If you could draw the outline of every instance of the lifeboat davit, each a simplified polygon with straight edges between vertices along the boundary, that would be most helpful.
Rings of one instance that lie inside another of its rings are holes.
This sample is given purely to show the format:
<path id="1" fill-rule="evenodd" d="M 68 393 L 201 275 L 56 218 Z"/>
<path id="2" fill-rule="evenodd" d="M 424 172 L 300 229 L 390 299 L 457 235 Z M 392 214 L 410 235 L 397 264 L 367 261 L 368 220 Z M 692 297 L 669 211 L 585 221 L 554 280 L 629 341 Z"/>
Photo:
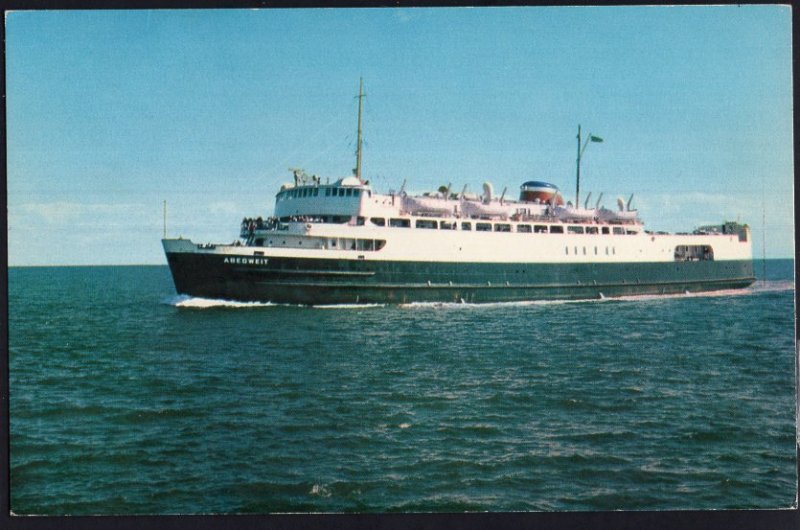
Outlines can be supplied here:
<path id="1" fill-rule="evenodd" d="M 552 184 L 540 181 L 528 181 L 521 185 L 520 190 L 520 201 L 529 202 L 536 202 L 536 198 L 541 203 L 548 203 L 554 199 L 555 205 L 559 206 L 565 204 L 562 198 L 558 187 Z"/>

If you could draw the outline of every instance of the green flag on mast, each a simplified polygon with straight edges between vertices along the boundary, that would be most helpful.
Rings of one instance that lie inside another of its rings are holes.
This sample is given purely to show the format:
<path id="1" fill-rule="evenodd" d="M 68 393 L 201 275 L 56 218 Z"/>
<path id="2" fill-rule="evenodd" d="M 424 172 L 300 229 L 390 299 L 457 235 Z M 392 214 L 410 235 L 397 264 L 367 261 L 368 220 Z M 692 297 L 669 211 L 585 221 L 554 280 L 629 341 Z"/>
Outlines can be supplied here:
<path id="1" fill-rule="evenodd" d="M 590 141 L 599 143 L 603 142 L 603 140 L 602 138 L 598 136 L 590 135 Z"/>

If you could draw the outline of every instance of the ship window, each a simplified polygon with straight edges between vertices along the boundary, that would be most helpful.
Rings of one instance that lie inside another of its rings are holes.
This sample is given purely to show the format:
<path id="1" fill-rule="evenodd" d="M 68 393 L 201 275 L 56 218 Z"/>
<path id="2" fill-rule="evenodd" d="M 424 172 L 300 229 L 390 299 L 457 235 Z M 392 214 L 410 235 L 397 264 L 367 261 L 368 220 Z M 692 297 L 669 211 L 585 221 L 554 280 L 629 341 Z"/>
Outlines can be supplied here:
<path id="1" fill-rule="evenodd" d="M 509 224 L 495 224 L 495 231 L 498 232 L 510 232 L 511 230 L 511 225 Z"/>
<path id="2" fill-rule="evenodd" d="M 680 245 L 675 248 L 674 257 L 675 261 L 713 261 L 714 257 L 713 248 L 708 245 Z"/>
<path id="3" fill-rule="evenodd" d="M 437 221 L 433 220 L 422 219 L 418 219 L 415 224 L 416 228 L 433 229 L 437 229 Z"/>
<path id="4" fill-rule="evenodd" d="M 370 220 L 372 224 L 373 224 L 377 226 L 385 226 L 385 218 L 381 218 L 373 217 Z"/>
<path id="5" fill-rule="evenodd" d="M 259 238 L 255 240 L 255 246 L 263 246 L 264 239 L 263 238 Z M 263 253 L 262 254 L 263 256 Z"/>
<path id="6" fill-rule="evenodd" d="M 534 225 L 534 233 L 547 233 L 548 231 L 547 226 L 545 225 Z"/>
<path id="7" fill-rule="evenodd" d="M 476 231 L 491 231 L 493 226 L 489 223 L 476 223 Z"/>
<path id="8" fill-rule="evenodd" d="M 410 227 L 410 220 L 408 219 L 401 219 L 394 218 L 390 219 L 390 226 L 393 227 Z"/>
<path id="9" fill-rule="evenodd" d="M 586 255 L 586 247 L 584 247 L 582 248 L 583 252 L 583 255 Z"/>
<path id="10" fill-rule="evenodd" d="M 579 234 L 583 234 L 584 232 L 584 227 L 580 226 L 570 225 L 568 226 L 567 227 L 567 231 L 568 233 Z"/>
<path id="11" fill-rule="evenodd" d="M 605 250 L 605 254 L 608 255 L 609 253 L 608 247 L 606 245 Z"/>
<path id="12" fill-rule="evenodd" d="M 519 224 L 521 225 L 517 225 L 517 232 L 526 233 L 531 233 L 531 225 L 525 224 Z"/>
<path id="13" fill-rule="evenodd" d="M 348 188 L 348 189 L 345 190 L 345 195 L 349 197 L 353 195 L 352 194 L 353 190 Z"/>
<path id="14" fill-rule="evenodd" d="M 471 229 L 471 223 L 469 222 L 462 222 L 461 225 L 461 229 L 466 231 L 470 231 Z"/>
<path id="15" fill-rule="evenodd" d="M 550 233 L 557 233 L 562 234 L 563 232 L 563 226 L 559 226 L 551 225 L 550 228 Z"/>
<path id="16" fill-rule="evenodd" d="M 385 247 L 386 243 L 386 241 L 384 240 L 376 240 L 375 249 L 377 251 L 378 251 Z"/>
<path id="17" fill-rule="evenodd" d="M 356 224 L 359 226 L 363 226 L 365 223 L 365 217 L 358 216 L 357 219 Z"/>
<path id="18" fill-rule="evenodd" d="M 313 191 L 313 196 L 315 196 L 315 197 L 319 195 L 319 190 L 318 188 L 314 188 Z"/>
<path id="19" fill-rule="evenodd" d="M 569 255 L 569 251 L 568 247 L 569 246 L 565 247 L 565 254 L 568 255 Z"/>
<path id="20" fill-rule="evenodd" d="M 360 195 L 360 190 L 356 189 L 357 190 L 353 190 L 353 196 L 355 197 L 359 197 Z"/>
<path id="21" fill-rule="evenodd" d="M 623 228 L 621 227 L 615 227 L 617 226 L 613 227 L 613 234 L 618 235 L 623 234 L 625 233 Z"/>
<path id="22" fill-rule="evenodd" d="M 447 230 L 454 230 L 456 227 L 457 223 L 448 221 L 441 221 L 440 225 L 440 229 Z"/>
<path id="23" fill-rule="evenodd" d="M 578 255 L 576 254 L 578 254 L 578 248 L 576 245 L 574 248 L 574 254 Z"/>
<path id="24" fill-rule="evenodd" d="M 610 234 L 609 227 L 602 227 L 602 234 Z"/>
<path id="25" fill-rule="evenodd" d="M 331 194 L 331 188 L 326 188 L 325 191 L 325 196 L 330 196 Z"/>
<path id="26" fill-rule="evenodd" d="M 343 197 L 345 193 L 345 190 L 343 188 L 339 188 L 338 191 L 338 195 L 339 197 Z"/>
<path id="27" fill-rule="evenodd" d="M 612 247 L 612 254 L 615 255 L 615 247 Z"/>
<path id="28" fill-rule="evenodd" d="M 597 255 L 598 253 L 598 248 L 596 245 L 594 248 L 594 254 Z"/>
<path id="29" fill-rule="evenodd" d="M 638 231 L 634 230 L 627 230 L 626 233 L 628 235 L 634 235 L 638 233 Z"/>
<path id="30" fill-rule="evenodd" d="M 589 234 L 598 234 L 598 227 L 594 226 L 589 226 L 591 227 L 586 227 L 586 233 Z"/>

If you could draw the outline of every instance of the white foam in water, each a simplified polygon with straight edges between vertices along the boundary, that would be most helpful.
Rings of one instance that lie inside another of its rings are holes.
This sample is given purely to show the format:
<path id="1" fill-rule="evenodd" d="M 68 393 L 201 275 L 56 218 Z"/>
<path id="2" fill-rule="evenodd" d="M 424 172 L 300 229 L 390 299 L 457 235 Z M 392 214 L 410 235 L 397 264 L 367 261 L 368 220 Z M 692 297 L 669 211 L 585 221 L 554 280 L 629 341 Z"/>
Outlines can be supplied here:
<path id="1" fill-rule="evenodd" d="M 231 308 L 242 308 L 269 307 L 277 305 L 269 302 L 244 302 L 228 300 L 203 298 L 201 297 L 194 297 L 186 295 L 179 295 L 166 299 L 164 303 L 175 307 L 200 309 L 224 307 Z"/>
<path id="2" fill-rule="evenodd" d="M 316 309 L 358 309 L 369 308 L 384 307 L 386 304 L 332 304 L 328 305 L 313 305 L 312 307 Z"/>
<path id="3" fill-rule="evenodd" d="M 770 292 L 794 290 L 794 280 L 770 280 L 766 281 L 758 280 L 749 289 L 755 292 Z"/>
<path id="4" fill-rule="evenodd" d="M 634 302 L 694 298 L 745 296 L 763 292 L 794 290 L 794 282 L 790 280 L 778 281 L 757 282 L 748 288 L 698 292 L 688 292 L 673 294 L 653 294 L 631 295 L 616 297 L 607 297 L 601 293 L 600 298 L 571 300 L 549 300 L 481 303 L 447 302 L 416 302 L 401 304 L 401 308 L 475 308 L 508 307 L 591 303 L 626 302 Z"/>

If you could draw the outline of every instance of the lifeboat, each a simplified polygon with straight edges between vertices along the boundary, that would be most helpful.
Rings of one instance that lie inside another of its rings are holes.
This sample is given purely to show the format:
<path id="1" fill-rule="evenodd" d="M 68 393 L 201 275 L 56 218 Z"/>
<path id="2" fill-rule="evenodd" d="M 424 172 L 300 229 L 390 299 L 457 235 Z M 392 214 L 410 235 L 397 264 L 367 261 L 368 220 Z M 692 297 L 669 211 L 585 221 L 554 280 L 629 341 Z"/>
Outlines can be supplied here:
<path id="1" fill-rule="evenodd" d="M 554 210 L 554 215 L 561 220 L 568 220 L 585 221 L 595 219 L 598 215 L 598 210 L 596 209 L 579 208 L 569 205 L 565 207 L 557 206 Z"/>
<path id="2" fill-rule="evenodd" d="M 517 203 L 506 203 L 495 200 L 488 202 L 463 200 L 461 203 L 461 210 L 464 215 L 470 217 L 509 217 L 515 214 L 520 205 Z"/>
<path id="3" fill-rule="evenodd" d="M 520 201 L 529 202 L 536 202 L 537 198 L 542 203 L 548 203 L 552 200 L 555 200 L 555 205 L 559 206 L 564 204 L 558 187 L 549 183 L 538 181 L 528 181 L 521 185 L 520 190 Z"/>
<path id="4" fill-rule="evenodd" d="M 599 212 L 599 218 L 607 222 L 629 222 L 636 221 L 637 217 L 638 211 L 630 208 L 633 197 L 632 194 L 626 204 L 621 197 L 617 199 L 618 211 L 610 210 L 611 209 L 601 208 Z"/>
<path id="5" fill-rule="evenodd" d="M 607 222 L 634 221 L 637 219 L 638 210 L 624 210 L 616 211 L 604 208 L 602 208 L 598 211 L 599 218 Z"/>
<path id="6" fill-rule="evenodd" d="M 405 196 L 403 199 L 403 209 L 410 213 L 424 213 L 441 215 L 446 214 L 453 214 L 458 202 L 453 200 L 449 201 L 445 198 L 433 196 Z"/>

